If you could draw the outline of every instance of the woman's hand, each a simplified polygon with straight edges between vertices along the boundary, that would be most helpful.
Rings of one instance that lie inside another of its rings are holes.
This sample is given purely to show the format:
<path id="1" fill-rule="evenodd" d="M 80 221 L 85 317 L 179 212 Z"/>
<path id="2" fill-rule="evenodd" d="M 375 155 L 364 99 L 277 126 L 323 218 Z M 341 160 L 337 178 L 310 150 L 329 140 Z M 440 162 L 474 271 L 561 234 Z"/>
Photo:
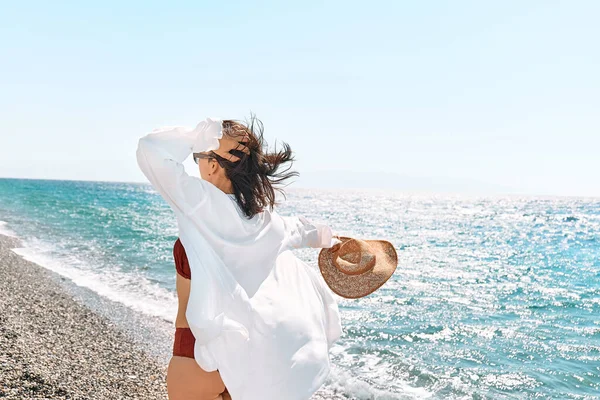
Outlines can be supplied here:
<path id="1" fill-rule="evenodd" d="M 244 145 L 249 141 L 248 134 L 242 135 L 232 136 L 223 134 L 222 138 L 218 140 L 220 144 L 218 149 L 213 151 L 217 154 L 222 157 L 231 162 L 236 162 L 241 159 L 230 152 L 233 150 L 241 151 L 247 154 L 250 154 L 250 150 Z"/>
<path id="2" fill-rule="evenodd" d="M 334 245 L 333 243 L 332 247 L 336 247 L 335 246 L 340 244 L 343 243 L 339 236 L 337 235 L 333 235 L 332 237 L 334 241 Z"/>

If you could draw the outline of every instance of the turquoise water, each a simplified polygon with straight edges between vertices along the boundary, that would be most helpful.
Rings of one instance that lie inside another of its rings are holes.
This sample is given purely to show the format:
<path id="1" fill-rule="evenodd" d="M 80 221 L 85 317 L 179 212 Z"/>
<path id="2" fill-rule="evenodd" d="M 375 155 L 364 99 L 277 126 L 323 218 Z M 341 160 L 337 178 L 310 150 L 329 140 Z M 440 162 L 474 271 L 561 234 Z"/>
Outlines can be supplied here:
<path id="1" fill-rule="evenodd" d="M 279 208 L 282 214 L 299 214 L 328 223 L 340 233 L 365 238 L 385 238 L 397 246 L 400 262 L 395 275 L 379 290 L 366 298 L 354 300 L 338 298 L 345 332 L 330 354 L 335 365 L 327 386 L 350 397 L 362 399 L 511 399 L 522 398 L 585 399 L 600 398 L 600 199 L 573 198 L 467 197 L 364 191 L 334 191 L 289 189 L 287 201 Z M 0 179 L 0 231 L 23 238 L 24 248 L 15 251 L 105 296 L 123 303 L 136 310 L 172 321 L 176 313 L 175 276 L 171 250 L 178 233 L 173 213 L 151 187 L 147 184 Z M 296 254 L 316 268 L 317 250 L 300 250 Z"/>

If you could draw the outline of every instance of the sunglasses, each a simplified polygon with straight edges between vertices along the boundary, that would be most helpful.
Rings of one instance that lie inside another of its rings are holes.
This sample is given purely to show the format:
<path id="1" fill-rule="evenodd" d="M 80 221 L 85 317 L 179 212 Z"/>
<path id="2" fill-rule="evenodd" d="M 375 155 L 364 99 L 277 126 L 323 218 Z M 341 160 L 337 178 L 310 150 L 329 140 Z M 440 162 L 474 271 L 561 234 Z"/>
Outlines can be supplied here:
<path id="1" fill-rule="evenodd" d="M 216 157 L 215 156 L 211 154 L 201 153 L 193 153 L 193 158 L 195 163 L 198 164 L 200 158 L 201 159 L 216 159 Z"/>

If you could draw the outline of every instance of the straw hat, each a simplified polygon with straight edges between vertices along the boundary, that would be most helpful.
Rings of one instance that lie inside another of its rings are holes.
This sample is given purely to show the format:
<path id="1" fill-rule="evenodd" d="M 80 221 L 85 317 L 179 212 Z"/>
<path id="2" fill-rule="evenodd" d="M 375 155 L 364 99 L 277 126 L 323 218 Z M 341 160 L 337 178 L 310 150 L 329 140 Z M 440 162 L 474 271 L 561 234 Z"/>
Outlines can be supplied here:
<path id="1" fill-rule="evenodd" d="M 395 248 L 390 242 L 382 240 L 363 240 L 346 237 L 338 237 L 341 242 L 330 248 L 324 248 L 320 251 L 318 263 L 321 272 L 324 279 L 333 292 L 345 298 L 358 298 L 366 296 L 381 287 L 395 272 L 397 265 L 397 254 Z"/>

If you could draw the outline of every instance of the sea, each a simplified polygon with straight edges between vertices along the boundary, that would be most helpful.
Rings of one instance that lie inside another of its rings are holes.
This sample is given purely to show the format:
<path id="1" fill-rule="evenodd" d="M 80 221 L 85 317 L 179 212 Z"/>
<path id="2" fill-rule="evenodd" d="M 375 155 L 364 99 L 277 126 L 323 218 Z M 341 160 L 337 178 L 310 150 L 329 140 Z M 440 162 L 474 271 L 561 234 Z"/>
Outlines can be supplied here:
<path id="1" fill-rule="evenodd" d="M 396 247 L 399 259 L 395 274 L 379 290 L 361 299 L 347 299 L 337 296 L 344 332 L 329 353 L 334 367 L 324 387 L 349 399 L 600 399 L 600 198 L 453 195 L 367 190 L 288 189 L 277 208 L 282 215 L 303 215 L 312 220 L 329 224 L 338 234 L 362 238 L 388 240 Z M 53 271 L 78 286 L 85 287 L 99 297 L 114 300 L 134 313 L 173 323 L 176 313 L 175 270 L 171 251 L 178 234 L 174 213 L 149 184 L 25 179 L 0 179 L 0 233 L 19 237 L 24 245 L 13 251 Z M 294 250 L 299 257 L 318 270 L 316 249 Z"/>

